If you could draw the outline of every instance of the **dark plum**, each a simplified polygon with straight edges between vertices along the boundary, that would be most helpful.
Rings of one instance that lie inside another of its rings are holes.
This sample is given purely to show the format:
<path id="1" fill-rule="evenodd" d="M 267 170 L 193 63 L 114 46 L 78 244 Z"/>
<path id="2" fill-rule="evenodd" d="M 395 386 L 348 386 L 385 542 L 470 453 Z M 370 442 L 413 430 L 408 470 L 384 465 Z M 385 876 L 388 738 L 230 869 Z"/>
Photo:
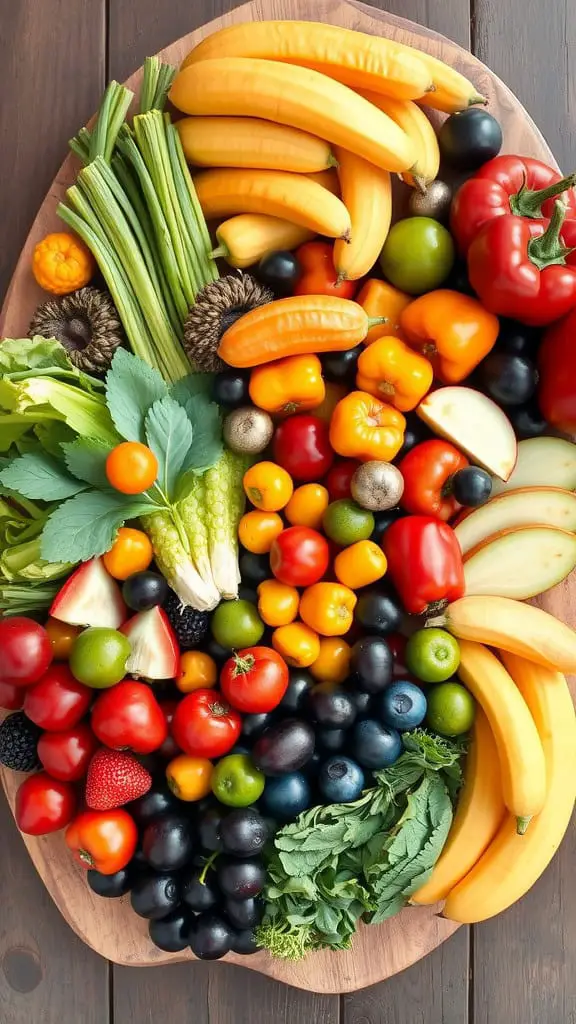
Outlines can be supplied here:
<path id="1" fill-rule="evenodd" d="M 307 708 L 310 717 L 322 727 L 330 729 L 348 729 L 356 719 L 356 711 L 353 700 L 343 687 L 336 687 L 331 683 L 319 683 L 313 687 L 308 695 Z"/>
<path id="2" fill-rule="evenodd" d="M 526 357 L 531 360 L 535 359 L 541 341 L 542 329 L 521 324 L 513 320 L 500 318 L 500 329 L 494 351 L 500 351 L 508 354 Z"/>
<path id="3" fill-rule="evenodd" d="M 171 814 L 182 812 L 182 802 L 172 793 L 165 780 L 154 783 L 145 795 L 126 805 L 126 809 L 140 827 L 144 827 L 156 819 Z"/>
<path id="4" fill-rule="evenodd" d="M 370 539 L 376 543 L 381 543 L 387 529 L 397 520 L 407 515 L 400 507 L 386 510 L 373 512 L 374 518 L 375 526 Z"/>
<path id="5" fill-rule="evenodd" d="M 204 866 L 181 875 L 181 898 L 188 908 L 195 913 L 201 913 L 215 908 L 220 903 L 220 895 L 215 880 L 215 874 L 213 870 L 205 871 Z"/>
<path id="6" fill-rule="evenodd" d="M 471 107 L 465 110 L 455 113 L 448 117 L 440 128 L 438 139 L 442 159 L 453 168 L 464 171 L 475 170 L 498 154 L 501 148 L 503 139 L 502 130 L 499 123 L 491 114 L 479 107 Z"/>
<path id="7" fill-rule="evenodd" d="M 294 819 L 304 810 L 311 806 L 312 794 L 309 782 L 305 775 L 300 772 L 294 772 L 277 778 L 268 779 L 261 800 L 264 810 L 275 819 L 282 822 Z"/>
<path id="8" fill-rule="evenodd" d="M 535 365 L 530 359 L 523 355 L 496 350 L 491 352 L 481 363 L 478 372 L 482 390 L 499 405 L 504 408 L 522 405 L 528 401 L 534 394 L 537 386 L 538 374 Z"/>
<path id="9" fill-rule="evenodd" d="M 257 586 L 260 583 L 270 578 L 271 574 L 269 554 L 259 555 L 242 549 L 239 559 L 239 567 L 242 580 Z"/>
<path id="10" fill-rule="evenodd" d="M 263 816 L 253 807 L 236 808 L 223 817 L 220 830 L 224 852 L 237 857 L 252 857 L 260 853 L 264 847 L 269 837 L 269 829 Z"/>
<path id="11" fill-rule="evenodd" d="M 374 719 L 364 719 L 356 724 L 351 731 L 349 741 L 349 749 L 352 756 L 362 767 L 371 770 L 379 770 L 394 764 L 403 750 L 403 745 L 399 732 L 395 729 L 390 729 Z"/>
<path id="12" fill-rule="evenodd" d="M 274 712 L 265 712 L 263 713 L 256 713 L 243 715 L 241 735 L 244 740 L 252 741 L 258 738 L 266 728 L 273 724 L 274 720 Z"/>
<path id="13" fill-rule="evenodd" d="M 302 273 L 302 269 L 299 261 L 295 254 L 287 250 L 277 250 L 268 254 L 261 259 L 256 270 L 256 277 L 271 288 L 280 296 L 286 296 L 291 294 Z"/>
<path id="14" fill-rule="evenodd" d="M 150 871 L 141 874 L 135 881 L 131 892 L 130 899 L 133 910 L 138 916 L 148 919 L 161 919 L 174 910 L 180 902 L 180 893 L 179 882 L 176 876 L 169 874 L 160 874 L 154 871 Z"/>
<path id="15" fill-rule="evenodd" d="M 355 622 L 368 633 L 375 635 L 384 636 L 389 633 L 399 631 L 403 618 L 403 611 L 398 597 L 385 587 L 376 587 L 362 592 L 355 607 L 354 616 Z"/>
<path id="16" fill-rule="evenodd" d="M 228 857 L 217 859 L 217 881 L 220 889 L 224 895 L 238 899 L 243 899 L 258 896 L 264 887 L 266 880 L 266 871 L 261 862 L 255 859 L 237 860 Z"/>
<path id="17" fill-rule="evenodd" d="M 222 819 L 225 812 L 222 807 L 213 806 L 209 806 L 200 813 L 197 823 L 200 843 L 202 849 L 208 852 L 217 852 L 222 850 L 222 844 L 220 830 Z"/>
<path id="18" fill-rule="evenodd" d="M 105 875 L 95 870 L 89 870 L 87 873 L 87 880 L 89 885 L 93 892 L 102 897 L 109 898 L 118 898 L 127 894 L 131 889 L 138 875 L 138 869 L 133 861 L 124 868 L 111 875 Z"/>
<path id="19" fill-rule="evenodd" d="M 373 695 L 370 693 L 360 689 L 355 680 L 349 680 L 344 684 L 346 691 L 355 705 L 358 718 L 369 716 L 371 710 Z"/>
<path id="20" fill-rule="evenodd" d="M 227 898 L 224 903 L 222 908 L 231 925 L 236 929 L 240 931 L 253 928 L 259 924 L 262 919 L 264 911 L 264 906 L 261 900 L 253 898 L 239 900 L 231 898 Z"/>
<path id="21" fill-rule="evenodd" d="M 186 949 L 190 941 L 190 933 L 193 921 L 192 915 L 183 907 L 178 907 L 164 918 L 150 921 L 149 926 L 149 937 L 156 947 L 166 952 L 175 953 Z"/>
<path id="22" fill-rule="evenodd" d="M 287 714 L 296 714 L 302 711 L 306 704 L 307 696 L 311 688 L 315 685 L 315 680 L 305 669 L 291 668 L 288 687 L 279 706 L 279 710 Z"/>
<path id="23" fill-rule="evenodd" d="M 452 477 L 450 483 L 454 498 L 463 506 L 474 508 L 483 504 L 489 499 L 492 489 L 492 478 L 485 470 L 474 466 L 470 466 L 456 472 Z"/>
<path id="24" fill-rule="evenodd" d="M 313 727 L 308 723 L 296 718 L 289 718 L 268 728 L 257 740 L 252 751 L 252 758 L 256 767 L 269 776 L 277 776 L 297 770 L 304 766 L 314 752 L 315 737 Z"/>
<path id="25" fill-rule="evenodd" d="M 158 605 L 162 605 L 168 596 L 168 586 L 166 580 L 161 574 L 150 571 L 142 571 L 129 576 L 125 581 L 122 588 L 122 596 L 127 606 L 135 612 L 148 610 Z"/>
<path id="26" fill-rule="evenodd" d="M 514 429 L 518 439 L 525 439 L 542 436 L 549 428 L 549 425 L 541 413 L 538 403 L 536 399 L 532 399 L 524 405 L 518 406 L 507 410 L 507 414 Z"/>
<path id="27" fill-rule="evenodd" d="M 394 654 L 384 638 L 377 636 L 365 636 L 356 642 L 352 648 L 350 666 L 351 673 L 356 677 L 358 688 L 371 694 L 379 693 L 392 682 L 394 665 Z"/>
<path id="28" fill-rule="evenodd" d="M 216 374 L 214 378 L 212 389 L 212 399 L 219 405 L 232 409 L 250 404 L 249 391 L 249 374 L 237 369 L 229 369 Z"/>
<path id="29" fill-rule="evenodd" d="M 323 375 L 325 379 L 336 383 L 354 382 L 357 369 L 358 358 L 364 349 L 364 345 L 360 344 L 354 348 L 338 352 L 335 351 L 322 354 L 320 358 L 321 359 Z"/>
<path id="30" fill-rule="evenodd" d="M 318 748 L 326 754 L 336 753 L 342 751 L 346 743 L 347 735 L 346 730 L 342 729 L 318 728 L 316 734 L 317 744 Z"/>
<path id="31" fill-rule="evenodd" d="M 180 869 L 189 863 L 194 852 L 194 841 L 192 825 L 190 820 L 180 815 L 171 815 L 159 819 L 147 825 L 143 835 L 142 844 L 144 855 L 151 867 L 159 871 L 174 871 Z"/>
<path id="32" fill-rule="evenodd" d="M 232 934 L 232 944 L 231 948 L 234 953 L 241 955 L 250 955 L 258 952 L 261 947 L 258 944 L 254 929 L 247 929 L 243 930 L 234 930 Z"/>
<path id="33" fill-rule="evenodd" d="M 394 461 L 397 463 L 407 453 L 418 444 L 434 436 L 428 426 L 414 413 L 408 413 L 405 415 L 406 421 L 406 425 L 402 447 L 397 454 Z"/>
<path id="34" fill-rule="evenodd" d="M 359 764 L 348 757 L 337 755 L 327 759 L 322 766 L 318 778 L 318 786 L 323 798 L 329 803 L 343 803 L 352 802 L 360 796 L 365 784 L 365 776 Z"/>
<path id="35" fill-rule="evenodd" d="M 194 955 L 201 960 L 216 960 L 227 954 L 231 949 L 233 938 L 232 930 L 224 918 L 214 912 L 208 912 L 200 915 L 193 923 L 190 934 L 190 947 Z"/>

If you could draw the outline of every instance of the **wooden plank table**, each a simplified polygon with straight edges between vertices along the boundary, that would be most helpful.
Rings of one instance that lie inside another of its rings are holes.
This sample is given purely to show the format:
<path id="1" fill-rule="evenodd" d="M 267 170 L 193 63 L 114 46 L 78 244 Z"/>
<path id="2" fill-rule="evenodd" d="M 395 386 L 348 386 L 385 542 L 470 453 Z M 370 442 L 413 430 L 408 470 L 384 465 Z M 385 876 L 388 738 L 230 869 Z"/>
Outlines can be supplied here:
<path id="1" fill-rule="evenodd" d="M 572 828 L 554 862 L 528 897 L 501 917 L 471 929 L 463 928 L 432 955 L 392 980 L 346 997 L 325 997 L 295 990 L 233 966 L 198 964 L 143 970 L 113 967 L 84 946 L 66 926 L 33 870 L 4 800 L 0 800 L 0 1024 L 159 1024 L 167 1019 L 173 1024 L 247 1024 L 255 1019 L 275 1024 L 576 1024 L 576 889 L 572 880 L 576 857 L 576 829 Z M 147 56 L 197 26 L 235 6 L 234 0 L 171 0 L 0 0 L 0 61 L 3 89 L 0 101 L 0 221 L 4 241 L 0 250 L 0 301 L 3 296 L 31 221 L 64 155 L 67 140 L 95 110 L 107 77 L 122 80 Z M 576 168 L 576 4 L 571 0 L 380 0 L 376 5 L 426 25 L 473 49 L 516 93 L 541 128 L 565 172 Z"/>

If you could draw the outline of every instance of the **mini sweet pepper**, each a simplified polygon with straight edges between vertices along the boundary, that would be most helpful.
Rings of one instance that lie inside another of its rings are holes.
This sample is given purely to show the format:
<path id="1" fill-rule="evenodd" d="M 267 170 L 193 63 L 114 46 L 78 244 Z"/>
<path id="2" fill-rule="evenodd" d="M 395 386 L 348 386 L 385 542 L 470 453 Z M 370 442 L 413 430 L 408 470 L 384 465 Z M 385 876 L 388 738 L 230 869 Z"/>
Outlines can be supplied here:
<path id="1" fill-rule="evenodd" d="M 356 383 L 358 388 L 386 401 L 402 412 L 413 410 L 429 391 L 433 380 L 433 369 L 428 359 L 416 352 L 397 337 L 387 336 L 377 340 L 361 353 L 358 360 Z"/>
<path id="2" fill-rule="evenodd" d="M 461 507 L 453 496 L 449 481 L 455 473 L 469 466 L 468 459 L 450 442 L 439 439 L 432 439 L 421 442 L 411 449 L 397 465 L 404 479 L 404 490 L 399 504 L 409 513 L 431 515 L 443 521 L 451 519 Z"/>
<path id="3" fill-rule="evenodd" d="M 289 356 L 271 363 L 256 367 L 251 371 L 249 387 L 250 398 L 257 407 L 271 413 L 287 415 L 315 408 L 321 404 L 325 397 L 325 387 L 322 375 L 322 368 L 319 358 L 314 354 Z"/>
<path id="4" fill-rule="evenodd" d="M 388 282 L 379 279 L 371 278 L 366 281 L 356 297 L 356 301 L 363 307 L 369 318 L 385 318 L 385 323 L 372 326 L 369 330 L 365 339 L 364 344 L 368 346 L 381 337 L 388 335 L 393 335 L 401 338 L 400 327 L 400 316 L 403 310 L 413 301 L 413 297 L 399 290 Z"/>
<path id="5" fill-rule="evenodd" d="M 376 460 L 388 462 L 394 458 L 403 444 L 406 421 L 400 412 L 364 391 L 355 391 L 350 393 L 338 403 L 333 413 L 330 425 L 329 436 L 331 446 L 336 453 L 344 457 L 363 461 Z"/>
<path id="6" fill-rule="evenodd" d="M 396 520 L 385 532 L 383 546 L 388 562 L 388 572 L 407 612 L 418 615 L 430 611 L 434 611 L 463 596 L 465 587 L 463 564 L 461 550 L 455 534 L 450 525 L 430 516 L 413 515 Z"/>
<path id="7" fill-rule="evenodd" d="M 422 353 L 432 364 L 435 376 L 446 384 L 455 384 L 465 380 L 495 344 L 499 331 L 499 320 L 475 298 L 447 289 L 441 289 L 424 294 L 406 307 L 401 315 L 401 325 L 408 344 Z"/>
<path id="8" fill-rule="evenodd" d="M 538 351 L 538 366 L 539 374 L 538 403 L 543 416 L 550 425 L 560 431 L 571 434 L 576 434 L 576 306 L 568 316 L 551 326 L 545 333 Z"/>

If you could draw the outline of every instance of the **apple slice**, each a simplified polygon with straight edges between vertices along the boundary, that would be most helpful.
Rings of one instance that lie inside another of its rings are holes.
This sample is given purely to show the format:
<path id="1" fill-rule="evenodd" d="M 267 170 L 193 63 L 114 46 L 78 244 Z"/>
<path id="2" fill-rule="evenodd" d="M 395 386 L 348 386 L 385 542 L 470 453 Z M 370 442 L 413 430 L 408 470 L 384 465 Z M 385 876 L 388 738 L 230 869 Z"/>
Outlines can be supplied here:
<path id="1" fill-rule="evenodd" d="M 517 458 L 517 440 L 510 421 L 496 403 L 480 392 L 468 387 L 454 386 L 440 388 L 426 396 L 417 408 L 417 413 L 435 433 L 451 441 L 473 461 L 504 481 L 512 474 Z"/>
<path id="2" fill-rule="evenodd" d="M 522 600 L 534 597 L 561 582 L 576 567 L 576 534 L 549 526 L 526 526 L 516 529 L 504 530 L 480 543 L 464 556 L 465 596 L 498 596 Z"/>
<path id="3" fill-rule="evenodd" d="M 149 680 L 173 679 L 177 676 L 179 667 L 179 649 L 177 639 L 167 616 L 160 607 L 154 605 L 152 609 L 138 613 L 122 626 L 121 631 L 129 639 L 132 649 L 126 663 L 126 669 L 129 674 Z"/>
<path id="4" fill-rule="evenodd" d="M 558 487 L 568 490 L 576 490 L 576 444 L 562 438 L 554 437 L 538 437 L 520 441 L 518 445 L 518 456 L 516 466 L 505 484 L 500 480 L 493 480 L 492 496 L 508 490 L 536 486 Z"/>
<path id="5" fill-rule="evenodd" d="M 87 627 L 106 627 L 118 629 L 126 619 L 127 612 L 118 584 L 108 573 L 101 558 L 95 558 L 83 564 L 71 575 L 54 600 L 50 609 L 50 616 L 72 625 Z"/>
<path id="6" fill-rule="evenodd" d="M 463 554 L 465 554 L 488 538 L 502 531 L 525 526 L 547 525 L 571 532 L 576 532 L 576 494 L 570 491 L 552 487 L 528 487 L 502 493 L 478 508 L 470 510 L 455 523 L 454 530 Z"/>

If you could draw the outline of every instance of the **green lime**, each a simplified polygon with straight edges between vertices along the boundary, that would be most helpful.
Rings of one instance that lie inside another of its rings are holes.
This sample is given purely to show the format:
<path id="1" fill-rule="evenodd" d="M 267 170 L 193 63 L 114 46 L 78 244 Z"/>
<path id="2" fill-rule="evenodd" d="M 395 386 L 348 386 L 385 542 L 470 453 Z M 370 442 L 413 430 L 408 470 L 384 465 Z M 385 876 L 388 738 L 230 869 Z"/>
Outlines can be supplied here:
<path id="1" fill-rule="evenodd" d="M 236 650 L 258 644 L 264 632 L 265 627 L 255 605 L 246 600 L 223 601 L 214 611 L 211 622 L 211 631 L 216 642 L 225 648 Z"/>
<path id="2" fill-rule="evenodd" d="M 212 773 L 211 780 L 212 791 L 220 803 L 233 807 L 245 807 L 249 806 L 259 799 L 265 788 L 265 777 L 263 772 L 256 768 L 248 754 L 231 754 L 221 759 L 216 765 Z"/>
<path id="3" fill-rule="evenodd" d="M 409 638 L 405 652 L 405 662 L 409 672 L 422 681 L 428 683 L 439 683 L 448 679 L 456 673 L 460 662 L 460 652 L 458 642 L 451 634 L 440 628 L 424 628 L 417 631 Z"/>
<path id="4" fill-rule="evenodd" d="M 118 631 L 111 628 L 99 627 L 91 627 L 80 633 L 74 642 L 70 653 L 69 666 L 72 673 L 77 680 L 87 686 L 98 689 L 110 688 L 122 680 L 126 672 L 126 663 L 132 649 L 128 638 Z"/>
<path id="5" fill-rule="evenodd" d="M 391 228 L 380 256 L 380 265 L 385 276 L 396 288 L 413 295 L 419 295 L 440 287 L 451 271 L 455 257 L 454 243 L 448 230 L 437 221 L 427 217 L 411 217 L 399 221 Z"/>
<path id="6" fill-rule="evenodd" d="M 375 527 L 375 522 L 373 513 L 359 505 L 351 499 L 340 499 L 331 503 L 325 511 L 322 522 L 325 533 L 332 541 L 341 546 L 347 546 L 362 540 L 369 539 Z"/>
<path id="7" fill-rule="evenodd" d="M 427 694 L 428 707 L 426 723 L 433 731 L 445 736 L 457 736 L 469 731 L 473 724 L 475 713 L 475 702 L 469 691 L 461 683 L 451 682 L 445 682 L 433 687 Z"/>

